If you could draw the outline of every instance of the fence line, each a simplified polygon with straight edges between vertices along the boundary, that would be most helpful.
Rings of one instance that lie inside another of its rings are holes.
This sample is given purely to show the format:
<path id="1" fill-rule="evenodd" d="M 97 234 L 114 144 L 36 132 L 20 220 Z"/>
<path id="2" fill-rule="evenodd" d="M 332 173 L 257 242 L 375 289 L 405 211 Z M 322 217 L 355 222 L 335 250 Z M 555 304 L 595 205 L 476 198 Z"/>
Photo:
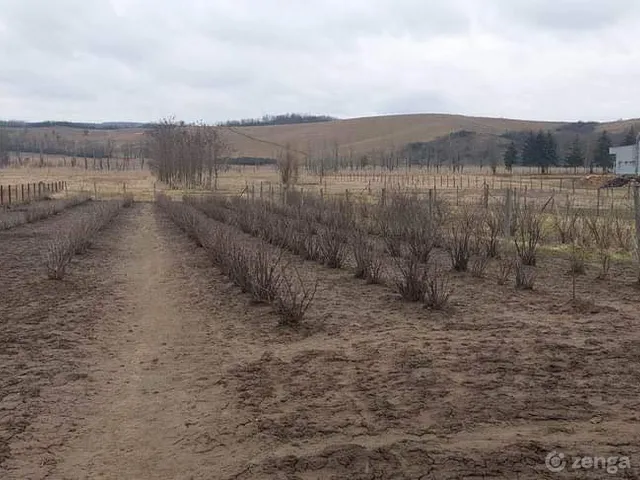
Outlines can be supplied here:
<path id="1" fill-rule="evenodd" d="M 66 191 L 67 187 L 66 181 L 57 181 L 55 182 L 36 182 L 24 184 L 10 185 L 0 185 L 0 206 L 29 203 L 29 202 L 39 200 L 51 193 L 56 193 L 62 191 Z"/>

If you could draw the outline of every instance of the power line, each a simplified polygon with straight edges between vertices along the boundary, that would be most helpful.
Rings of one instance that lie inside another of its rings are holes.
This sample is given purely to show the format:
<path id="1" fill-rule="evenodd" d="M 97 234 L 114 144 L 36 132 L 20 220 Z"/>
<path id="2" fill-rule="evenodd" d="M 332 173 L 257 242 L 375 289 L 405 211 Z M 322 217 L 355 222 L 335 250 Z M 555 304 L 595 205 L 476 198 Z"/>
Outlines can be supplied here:
<path id="1" fill-rule="evenodd" d="M 283 145 L 276 142 L 258 138 L 242 132 L 238 131 L 233 127 L 229 126 L 222 126 L 225 128 L 234 133 L 241 136 L 257 142 L 272 145 L 287 150 L 291 150 L 295 152 L 299 153 L 307 157 L 309 156 L 308 153 L 292 148 L 287 145 Z"/>

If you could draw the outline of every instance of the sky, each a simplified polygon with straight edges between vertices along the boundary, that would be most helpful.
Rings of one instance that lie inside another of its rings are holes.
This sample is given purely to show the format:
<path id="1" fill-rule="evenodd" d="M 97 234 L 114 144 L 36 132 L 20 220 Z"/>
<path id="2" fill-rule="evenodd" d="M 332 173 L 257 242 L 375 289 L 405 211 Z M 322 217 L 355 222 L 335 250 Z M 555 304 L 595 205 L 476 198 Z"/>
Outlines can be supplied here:
<path id="1" fill-rule="evenodd" d="M 342 118 L 401 113 L 445 113 L 538 120 L 601 121 L 640 117 L 640 51 L 637 33 L 640 29 L 640 0 L 137 0 L 0 0 L 0 115 L 1 119 L 92 121 L 154 121 L 171 115 L 186 121 L 212 122 L 290 112 L 333 115 Z"/>

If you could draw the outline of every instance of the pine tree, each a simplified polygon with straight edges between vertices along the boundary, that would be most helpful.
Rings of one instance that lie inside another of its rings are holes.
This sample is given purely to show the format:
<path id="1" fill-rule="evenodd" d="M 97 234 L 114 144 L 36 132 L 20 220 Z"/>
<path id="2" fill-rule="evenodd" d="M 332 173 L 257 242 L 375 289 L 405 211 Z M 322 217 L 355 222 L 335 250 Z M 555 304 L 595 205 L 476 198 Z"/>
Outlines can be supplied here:
<path id="1" fill-rule="evenodd" d="M 552 132 L 548 131 L 542 138 L 540 142 L 541 155 L 540 164 L 541 172 L 547 174 L 549 167 L 558 165 L 558 155 L 557 148 L 558 150 L 557 142 Z"/>
<path id="2" fill-rule="evenodd" d="M 634 126 L 632 125 L 627 132 L 625 136 L 621 145 L 622 146 L 626 146 L 635 145 L 636 143 L 637 135 Z"/>
<path id="3" fill-rule="evenodd" d="M 605 129 L 597 140 L 596 145 L 594 151 L 593 159 L 595 164 L 601 168 L 606 172 L 612 169 L 613 165 L 612 157 L 609 151 L 612 145 L 612 142 L 607 131 Z"/>
<path id="4" fill-rule="evenodd" d="M 511 172 L 513 167 L 517 162 L 518 152 L 516 146 L 513 141 L 507 148 L 504 154 L 503 158 L 505 167 L 508 172 Z"/>
<path id="5" fill-rule="evenodd" d="M 532 130 L 527 136 L 525 140 L 522 152 L 522 164 L 526 166 L 531 166 L 537 164 L 537 143 L 536 136 Z"/>
<path id="6" fill-rule="evenodd" d="M 580 138 L 576 134 L 576 136 L 565 159 L 567 166 L 574 168 L 574 174 L 578 167 L 580 167 L 584 165 L 585 158 Z"/>

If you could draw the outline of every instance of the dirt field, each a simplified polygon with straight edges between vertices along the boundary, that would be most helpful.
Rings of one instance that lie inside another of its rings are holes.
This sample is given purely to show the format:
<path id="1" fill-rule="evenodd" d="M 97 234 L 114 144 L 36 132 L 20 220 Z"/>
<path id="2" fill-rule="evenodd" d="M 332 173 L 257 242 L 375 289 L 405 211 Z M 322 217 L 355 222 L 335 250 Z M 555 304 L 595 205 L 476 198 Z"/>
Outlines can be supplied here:
<path id="1" fill-rule="evenodd" d="M 401 302 L 389 287 L 365 285 L 345 270 L 333 270 L 290 256 L 308 278 L 319 278 L 318 293 L 302 329 L 277 328 L 277 317 L 266 307 L 253 304 L 215 269 L 204 252 L 150 203 L 123 210 L 85 255 L 76 258 L 65 281 L 46 280 L 39 256 L 50 235 L 86 211 L 80 206 L 49 219 L 0 233 L 0 369 L 0 477 L 10 479 L 326 479 L 559 478 L 545 467 L 545 456 L 554 449 L 568 456 L 629 456 L 632 468 L 617 471 L 618 478 L 638 478 L 640 434 L 637 428 L 640 391 L 640 327 L 637 321 L 638 291 L 630 264 L 614 264 L 610 281 L 578 280 L 580 297 L 592 301 L 571 307 L 567 259 L 542 256 L 536 292 L 528 292 L 497 285 L 491 275 L 484 279 L 455 275 L 453 305 L 444 313 Z M 609 478 L 603 469 L 571 469 L 569 464 L 561 478 Z"/>

